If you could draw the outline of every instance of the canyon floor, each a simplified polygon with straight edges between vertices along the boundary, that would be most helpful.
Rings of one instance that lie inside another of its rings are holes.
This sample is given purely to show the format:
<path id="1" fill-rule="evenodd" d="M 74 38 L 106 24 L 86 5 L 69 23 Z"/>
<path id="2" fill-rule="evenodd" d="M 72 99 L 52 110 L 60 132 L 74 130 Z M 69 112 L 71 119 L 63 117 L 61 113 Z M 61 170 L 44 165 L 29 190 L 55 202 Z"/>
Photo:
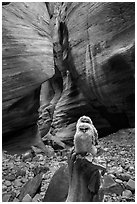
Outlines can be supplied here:
<path id="1" fill-rule="evenodd" d="M 20 201 L 25 202 L 41 202 L 44 197 L 46 190 L 53 175 L 58 168 L 63 165 L 67 163 L 67 151 L 59 151 L 49 158 L 40 153 L 38 153 L 33 159 L 29 158 L 23 162 L 21 155 L 11 155 L 7 152 L 3 152 L 2 159 L 2 198 L 3 202 L 16 202 Z M 107 192 L 104 197 L 104 202 L 135 202 L 135 129 L 123 129 L 106 137 L 99 139 L 101 146 L 103 150 L 99 158 L 105 159 L 107 166 L 107 171 L 105 174 L 106 182 L 112 183 L 111 192 Z M 41 182 L 37 190 L 32 197 L 28 194 L 21 198 L 20 194 L 24 185 L 25 185 L 36 176 L 40 169 L 43 172 L 41 178 Z"/>

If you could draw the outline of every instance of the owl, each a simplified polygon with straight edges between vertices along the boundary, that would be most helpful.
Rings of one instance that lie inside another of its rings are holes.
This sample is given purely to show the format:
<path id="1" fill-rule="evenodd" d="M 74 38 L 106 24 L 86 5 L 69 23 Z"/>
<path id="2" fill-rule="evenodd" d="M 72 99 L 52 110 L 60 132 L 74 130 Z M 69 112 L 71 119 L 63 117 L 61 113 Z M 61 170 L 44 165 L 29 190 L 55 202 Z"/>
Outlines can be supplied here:
<path id="1" fill-rule="evenodd" d="M 86 116 L 81 116 L 83 117 L 80 117 L 76 125 L 76 132 L 74 136 L 74 145 L 75 151 L 77 154 L 90 153 L 94 156 L 97 154 L 97 150 L 96 145 L 98 145 L 98 133 L 92 122 L 90 118 Z"/>

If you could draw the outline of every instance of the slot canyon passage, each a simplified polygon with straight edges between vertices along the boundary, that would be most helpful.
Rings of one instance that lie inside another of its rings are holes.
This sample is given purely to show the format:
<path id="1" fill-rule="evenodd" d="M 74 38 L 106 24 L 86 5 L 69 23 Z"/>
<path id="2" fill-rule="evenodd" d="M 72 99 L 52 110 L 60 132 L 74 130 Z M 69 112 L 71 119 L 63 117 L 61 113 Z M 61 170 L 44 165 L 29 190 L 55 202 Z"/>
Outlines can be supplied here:
<path id="1" fill-rule="evenodd" d="M 109 202 L 135 202 L 135 67 L 135 2 L 34 2 L 3 2 L 2 5 L 2 202 L 47 202 L 52 201 L 56 202 L 71 201 L 93 201 L 98 192 L 102 192 L 97 187 L 103 188 L 103 199 L 100 201 Z M 78 157 L 74 163 L 71 153 L 74 143 L 73 141 L 76 130 L 76 125 L 79 118 L 84 115 L 90 117 L 98 133 L 99 143 L 99 154 L 95 157 L 97 169 L 93 172 L 89 171 L 94 165 L 86 160 Z M 98 169 L 101 164 L 106 170 L 105 174 L 101 175 Z M 87 184 L 92 177 L 98 179 Z M 84 165 L 87 170 L 87 176 L 84 171 Z M 70 161 L 68 163 L 68 158 L 71 154 Z"/>

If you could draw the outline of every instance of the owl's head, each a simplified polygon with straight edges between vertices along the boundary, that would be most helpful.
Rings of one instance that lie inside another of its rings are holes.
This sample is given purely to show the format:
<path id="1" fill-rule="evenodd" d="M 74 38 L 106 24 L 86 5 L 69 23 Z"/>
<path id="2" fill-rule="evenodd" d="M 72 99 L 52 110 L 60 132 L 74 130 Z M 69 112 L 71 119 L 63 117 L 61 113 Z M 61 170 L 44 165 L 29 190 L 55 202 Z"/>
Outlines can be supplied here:
<path id="1" fill-rule="evenodd" d="M 85 138 L 89 137 L 88 138 L 90 137 L 90 139 L 94 145 L 97 145 L 98 135 L 98 133 L 92 122 L 90 118 L 86 116 L 81 116 L 83 117 L 80 117 L 76 125 L 76 132 L 74 138 L 74 139 L 80 137 L 87 137 Z"/>
<path id="2" fill-rule="evenodd" d="M 92 124 L 84 123 L 80 123 L 78 127 L 77 125 L 77 131 L 80 132 L 85 133 L 89 133 L 90 131 L 90 135 L 92 131 L 93 133 L 92 129 L 93 129 L 91 125 Z"/>
<path id="3" fill-rule="evenodd" d="M 90 118 L 86 116 L 83 116 L 79 118 L 77 122 L 76 127 L 77 129 L 80 125 L 84 124 L 88 124 L 92 125 L 93 124 Z"/>
<path id="4" fill-rule="evenodd" d="M 81 131 L 81 132 L 85 133 L 89 131 L 91 131 L 93 123 L 92 122 L 90 118 L 86 116 L 81 116 L 83 117 L 80 117 L 76 125 L 76 129 L 77 131 Z"/>

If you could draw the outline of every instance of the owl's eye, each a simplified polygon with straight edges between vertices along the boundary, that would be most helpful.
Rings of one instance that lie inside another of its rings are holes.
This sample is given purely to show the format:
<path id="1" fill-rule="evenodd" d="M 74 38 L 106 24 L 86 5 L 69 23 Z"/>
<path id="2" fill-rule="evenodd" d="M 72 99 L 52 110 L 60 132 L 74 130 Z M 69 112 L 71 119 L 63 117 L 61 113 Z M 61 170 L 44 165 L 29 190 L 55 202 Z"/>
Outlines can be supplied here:
<path id="1" fill-rule="evenodd" d="M 83 132 L 86 132 L 90 129 L 87 127 L 80 127 L 79 130 Z"/>
<path id="2" fill-rule="evenodd" d="M 82 131 L 84 129 L 81 127 L 79 127 L 79 130 Z"/>
<path id="3" fill-rule="evenodd" d="M 82 117 L 81 122 L 91 124 L 91 121 L 89 119 L 83 118 Z"/>
<path id="4" fill-rule="evenodd" d="M 85 131 L 88 131 L 89 129 L 90 128 L 85 128 Z"/>

